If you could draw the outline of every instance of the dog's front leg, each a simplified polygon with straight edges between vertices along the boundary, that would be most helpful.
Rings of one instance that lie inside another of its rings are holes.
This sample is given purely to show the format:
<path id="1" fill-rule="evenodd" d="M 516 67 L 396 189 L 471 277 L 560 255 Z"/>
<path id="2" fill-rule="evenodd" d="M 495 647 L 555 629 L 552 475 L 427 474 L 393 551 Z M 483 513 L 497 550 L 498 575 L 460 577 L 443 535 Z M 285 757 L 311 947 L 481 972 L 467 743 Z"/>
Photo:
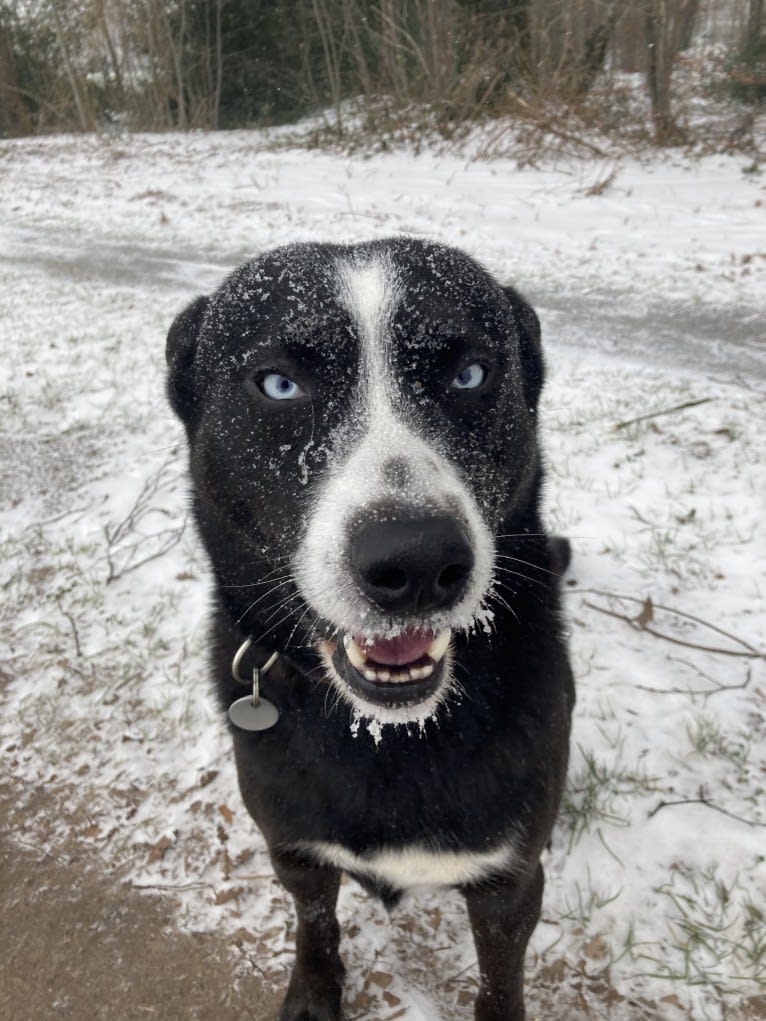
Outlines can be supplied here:
<path id="1" fill-rule="evenodd" d="M 463 890 L 473 931 L 480 972 L 480 988 L 475 1007 L 476 1021 L 524 1021 L 523 970 L 526 946 L 539 918 L 543 888 L 543 868 L 539 865 L 530 876 L 508 878 L 468 887 Z"/>
<path id="2" fill-rule="evenodd" d="M 277 876 L 294 899 L 297 917 L 296 958 L 293 972 L 278 1021 L 340 1021 L 344 968 L 338 952 L 340 937 L 340 931 L 335 911 L 340 879 L 340 871 L 331 867 L 314 866 L 293 855 L 274 853 L 272 859 Z"/>

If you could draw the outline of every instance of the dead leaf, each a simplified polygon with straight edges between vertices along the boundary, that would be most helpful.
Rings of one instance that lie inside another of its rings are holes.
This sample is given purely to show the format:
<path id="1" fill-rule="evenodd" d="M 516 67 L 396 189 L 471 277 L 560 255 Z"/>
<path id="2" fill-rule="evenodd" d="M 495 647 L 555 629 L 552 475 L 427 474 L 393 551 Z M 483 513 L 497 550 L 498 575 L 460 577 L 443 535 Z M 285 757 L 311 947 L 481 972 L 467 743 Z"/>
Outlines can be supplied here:
<path id="1" fill-rule="evenodd" d="M 369 980 L 376 985 L 385 990 L 391 985 L 392 977 L 390 974 L 379 971 L 370 973 Z"/>
<path id="2" fill-rule="evenodd" d="M 159 840 L 151 847 L 146 861 L 150 864 L 158 861 L 162 859 L 168 849 L 171 845 L 173 841 L 171 837 L 166 835 Z"/>
<path id="3" fill-rule="evenodd" d="M 238 897 L 244 892 L 242 887 L 233 887 L 226 890 L 222 890 L 217 893 L 214 899 L 214 903 L 217 905 L 221 905 Z"/>
<path id="4" fill-rule="evenodd" d="M 645 628 L 654 618 L 654 612 L 651 597 L 647 597 L 644 602 L 641 610 L 635 619 L 635 623 L 641 628 Z"/>
<path id="5" fill-rule="evenodd" d="M 608 956 L 608 948 L 604 938 L 600 935 L 596 935 L 583 945 L 583 952 L 586 957 L 592 960 L 603 958 Z"/>

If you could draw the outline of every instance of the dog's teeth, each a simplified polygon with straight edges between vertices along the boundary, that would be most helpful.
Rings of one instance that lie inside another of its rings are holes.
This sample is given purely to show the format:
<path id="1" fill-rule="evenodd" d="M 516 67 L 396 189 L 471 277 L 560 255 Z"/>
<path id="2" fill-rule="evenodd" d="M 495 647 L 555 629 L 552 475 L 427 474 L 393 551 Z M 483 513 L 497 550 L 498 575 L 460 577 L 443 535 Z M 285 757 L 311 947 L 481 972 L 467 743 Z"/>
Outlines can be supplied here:
<path id="1" fill-rule="evenodd" d="M 349 634 L 344 637 L 344 643 L 346 654 L 349 660 L 356 669 L 361 671 L 365 671 L 366 665 L 366 655 Z"/>
<path id="2" fill-rule="evenodd" d="M 437 664 L 445 655 L 451 638 L 451 629 L 445 629 L 433 641 L 427 651 L 427 655 Z"/>
<path id="3" fill-rule="evenodd" d="M 377 680 L 385 682 L 390 681 L 391 675 L 389 671 L 384 670 L 382 671 L 377 671 Z"/>
<path id="4" fill-rule="evenodd" d="M 369 681 L 375 681 L 379 678 L 377 672 L 371 669 L 365 669 L 363 673 L 365 678 Z"/>
<path id="5" fill-rule="evenodd" d="M 421 679 L 424 679 L 428 677 L 434 672 L 435 664 L 433 663 L 428 663 L 428 664 L 420 668 Z"/>

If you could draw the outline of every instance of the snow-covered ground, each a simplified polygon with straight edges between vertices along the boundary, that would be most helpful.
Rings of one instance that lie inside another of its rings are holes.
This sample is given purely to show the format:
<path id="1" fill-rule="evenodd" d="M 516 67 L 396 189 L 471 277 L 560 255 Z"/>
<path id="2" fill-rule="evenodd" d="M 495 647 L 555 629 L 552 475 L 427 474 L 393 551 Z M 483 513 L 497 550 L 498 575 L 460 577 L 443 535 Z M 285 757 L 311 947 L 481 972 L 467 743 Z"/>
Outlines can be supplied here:
<path id="1" fill-rule="evenodd" d="M 125 869 L 135 885 L 173 890 L 181 926 L 216 930 L 240 946 L 240 968 L 260 968 L 271 982 L 285 981 L 293 918 L 238 794 L 225 730 L 209 695 L 205 674 L 206 566 L 188 521 L 182 434 L 163 397 L 163 339 L 175 312 L 242 259 L 272 245 L 300 239 L 353 240 L 404 231 L 461 245 L 532 297 L 541 312 L 550 368 L 542 416 L 548 464 L 547 515 L 553 528 L 574 537 L 575 557 L 567 598 L 578 691 L 569 789 L 548 859 L 546 901 L 529 957 L 529 1017 L 713 1019 L 759 1017 L 766 981 L 765 535 L 766 455 L 766 185 L 741 156 L 571 164 L 519 170 L 511 159 L 474 163 L 461 156 L 399 153 L 354 158 L 277 145 L 278 133 L 54 139 L 0 143 L 0 463 L 1 525 L 0 747 L 28 810 L 16 837 L 53 847 L 72 827 L 102 860 Z M 476 980 L 475 959 L 460 898 L 434 893 L 387 917 L 380 906 L 346 883 L 341 896 L 349 1016 L 412 1021 L 468 1017 Z M 40 786 L 56 796 L 58 813 L 40 812 L 33 794 Z"/>

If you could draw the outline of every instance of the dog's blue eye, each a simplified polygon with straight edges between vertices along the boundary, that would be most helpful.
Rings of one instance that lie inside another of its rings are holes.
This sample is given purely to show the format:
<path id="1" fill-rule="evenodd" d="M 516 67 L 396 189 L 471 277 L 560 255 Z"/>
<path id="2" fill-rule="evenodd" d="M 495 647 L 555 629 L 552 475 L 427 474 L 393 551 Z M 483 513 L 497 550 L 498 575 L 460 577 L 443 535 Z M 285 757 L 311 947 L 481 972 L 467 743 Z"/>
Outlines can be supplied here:
<path id="1" fill-rule="evenodd" d="M 294 381 L 283 375 L 278 373 L 269 373 L 262 378 L 259 382 L 260 388 L 265 396 L 273 400 L 293 400 L 304 395 L 304 393 L 298 385 Z"/>
<path id="2" fill-rule="evenodd" d="M 484 381 L 486 377 L 486 371 L 483 366 L 478 363 L 473 363 L 462 370 L 453 380 L 451 384 L 452 388 L 461 390 L 474 389 L 478 388 Z"/>

